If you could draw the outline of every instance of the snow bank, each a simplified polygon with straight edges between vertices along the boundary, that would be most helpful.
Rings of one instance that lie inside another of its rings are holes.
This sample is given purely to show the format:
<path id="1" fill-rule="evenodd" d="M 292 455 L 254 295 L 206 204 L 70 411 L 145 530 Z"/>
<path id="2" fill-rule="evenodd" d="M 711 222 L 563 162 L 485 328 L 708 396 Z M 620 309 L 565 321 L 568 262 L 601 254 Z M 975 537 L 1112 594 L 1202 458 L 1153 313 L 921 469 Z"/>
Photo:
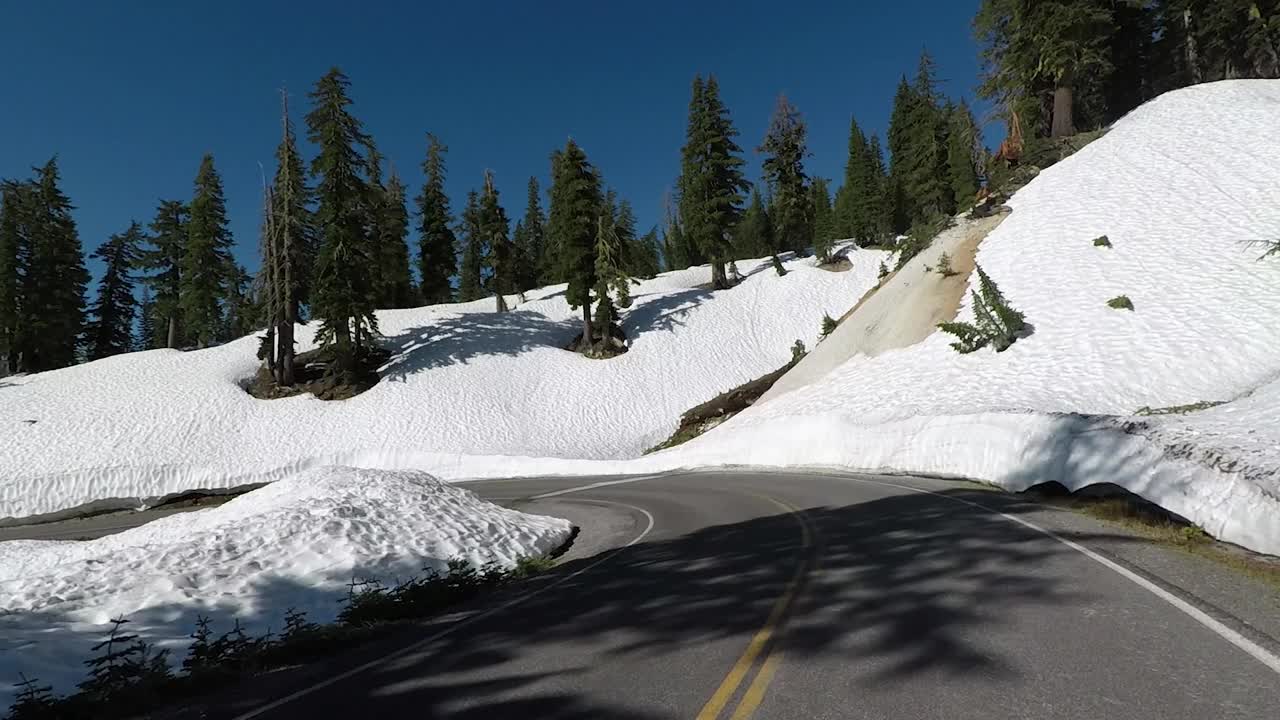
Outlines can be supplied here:
<path id="1" fill-rule="evenodd" d="M 634 288 L 634 305 L 621 320 L 632 343 L 630 353 L 607 361 L 591 360 L 563 349 L 579 329 L 578 313 L 568 308 L 562 285 L 535 291 L 513 313 L 492 313 L 493 301 L 379 312 L 379 322 L 393 355 L 378 386 L 352 400 L 326 403 L 308 396 L 262 402 L 248 396 L 239 385 L 256 372 L 255 337 L 199 352 L 155 351 L 120 356 L 54 372 L 8 379 L 0 391 L 0 518 L 46 514 L 107 498 L 153 498 L 192 489 L 223 488 L 286 477 L 300 469 L 326 465 L 387 467 L 387 459 L 410 452 L 600 459 L 634 457 L 669 437 L 684 410 L 784 365 L 797 338 L 813 346 L 825 312 L 838 317 L 875 284 L 882 251 L 855 251 L 851 271 L 835 273 L 815 268 L 813 258 L 788 260 L 786 277 L 778 277 L 767 261 L 739 262 L 746 281 L 731 290 L 712 293 L 703 287 L 711 277 L 706 267 L 661 275 Z M 312 328 L 302 327 L 298 338 L 301 350 L 312 348 Z"/>
<path id="2" fill-rule="evenodd" d="M 20 671 L 65 690 L 83 677 L 82 664 L 110 618 L 122 615 L 131 619 L 130 630 L 173 651 L 180 661 L 198 614 L 211 617 L 215 627 L 228 631 L 235 616 L 254 634 L 281 628 L 284 611 L 294 606 L 316 621 L 332 620 L 352 576 L 389 580 L 420 575 L 427 566 L 442 572 L 450 558 L 464 558 L 479 566 L 492 561 L 511 567 L 520 556 L 543 556 L 567 541 L 571 525 L 565 520 L 524 514 L 482 501 L 469 491 L 419 472 L 389 472 L 330 467 L 298 474 L 212 509 L 164 518 L 134 530 L 88 542 L 23 541 L 0 543 L 0 664 L 0 691 L 6 691 Z"/>

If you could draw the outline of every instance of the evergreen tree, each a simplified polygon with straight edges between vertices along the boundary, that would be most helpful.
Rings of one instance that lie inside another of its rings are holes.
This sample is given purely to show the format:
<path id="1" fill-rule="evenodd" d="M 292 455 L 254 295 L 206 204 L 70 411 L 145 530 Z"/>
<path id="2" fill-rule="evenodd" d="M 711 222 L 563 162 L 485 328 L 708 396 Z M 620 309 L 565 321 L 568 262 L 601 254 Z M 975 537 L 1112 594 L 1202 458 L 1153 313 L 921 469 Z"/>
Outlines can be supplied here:
<path id="1" fill-rule="evenodd" d="M 409 227 L 409 216 L 406 204 L 406 189 L 396 173 L 392 172 L 383 190 L 377 227 L 379 235 L 379 303 L 382 307 L 395 308 L 410 308 L 415 300 L 409 261 L 407 238 Z"/>
<path id="2" fill-rule="evenodd" d="M 634 277 L 647 278 L 653 278 L 662 271 L 662 245 L 656 225 L 636 241 L 636 251 L 633 256 L 630 271 Z"/>
<path id="3" fill-rule="evenodd" d="M 113 235 L 93 253 L 92 257 L 101 260 L 105 267 L 99 286 L 98 299 L 90 310 L 91 318 L 85 332 L 89 360 L 95 360 L 130 351 L 133 347 L 133 323 L 135 311 L 134 282 L 131 274 L 140 256 L 139 246 L 145 238 L 139 223 L 133 222 L 125 232 Z"/>
<path id="4" fill-rule="evenodd" d="M 181 327 L 182 265 L 188 236 L 187 225 L 189 213 L 187 206 L 180 201 L 162 200 L 157 208 L 156 215 L 150 226 L 149 248 L 144 248 L 140 255 L 138 268 L 152 273 L 141 278 L 142 282 L 153 292 L 155 316 L 164 326 L 158 330 L 164 337 L 163 343 L 158 347 L 177 348 L 184 344 Z"/>
<path id="5" fill-rule="evenodd" d="M 713 75 L 704 84 L 699 76 L 694 79 L 686 143 L 682 151 L 682 173 L 680 185 L 682 233 L 711 264 L 713 287 L 720 290 L 729 286 L 725 265 L 732 253 L 732 233 L 741 215 L 743 195 L 749 186 L 742 173 L 741 149 L 734 140 L 739 134 L 732 124 L 727 108 L 720 99 L 718 83 Z"/>
<path id="6" fill-rule="evenodd" d="M 820 263 L 824 264 L 830 262 L 833 243 L 836 238 L 836 222 L 829 192 L 827 180 L 823 178 L 814 178 L 810 188 L 812 196 L 812 206 L 814 210 L 814 228 L 813 245 Z"/>
<path id="7" fill-rule="evenodd" d="M 271 211 L 273 221 L 282 236 L 282 242 L 288 253 L 287 273 L 290 281 L 290 316 L 296 323 L 302 316 L 300 307 L 309 305 L 317 252 L 317 233 L 314 216 L 310 208 L 315 193 L 307 182 L 304 163 L 297 149 L 296 136 L 287 105 L 287 94 L 282 93 L 282 140 L 276 151 L 277 169 L 271 187 L 272 206 Z"/>
<path id="8" fill-rule="evenodd" d="M 461 223 L 464 246 L 458 286 L 458 301 L 463 302 L 470 302 L 484 297 L 483 284 L 483 270 L 486 260 L 486 254 L 483 242 L 483 233 L 478 192 L 469 191 L 467 204 L 462 214 Z"/>
<path id="9" fill-rule="evenodd" d="M 1114 69 L 1111 52 L 1111 40 L 1114 30 L 1113 3 L 1108 0 L 984 0 L 974 22 L 975 32 L 983 49 L 984 75 L 980 95 L 1020 113 L 1037 111 L 1047 95 L 1050 102 L 1051 136 L 1056 138 L 1076 133 L 1076 96 L 1091 83 L 1100 88 L 1096 80 L 1108 78 Z"/>
<path id="10" fill-rule="evenodd" d="M 611 344 L 615 332 L 621 332 L 617 327 L 617 309 L 631 307 L 630 288 L 631 278 L 625 266 L 626 240 L 618 231 L 619 227 L 616 221 L 617 213 L 611 200 L 604 207 L 597 221 L 595 256 L 595 294 L 597 306 L 593 324 L 602 338 L 599 348 L 602 352 L 617 351 Z"/>
<path id="11" fill-rule="evenodd" d="M 940 94 L 936 86 L 934 63 L 926 50 L 921 56 L 918 74 L 913 89 L 912 111 L 908 117 L 906 166 L 903 173 L 904 189 L 911 199 L 914 211 L 912 222 L 927 220 L 940 215 L 952 215 L 955 211 L 955 200 L 948 179 L 947 150 L 948 110 L 942 106 Z"/>
<path id="12" fill-rule="evenodd" d="M 160 335 L 156 320 L 156 312 L 155 303 L 149 288 L 144 288 L 142 297 L 138 306 L 138 320 L 137 332 L 134 338 L 133 351 L 143 351 L 155 349 L 163 346 L 163 339 Z"/>
<path id="13" fill-rule="evenodd" d="M 514 237 L 516 246 L 518 290 L 522 293 L 542 285 L 551 283 L 553 274 L 548 266 L 545 230 L 546 220 L 540 204 L 540 189 L 536 177 L 530 177 L 527 188 L 527 198 L 525 214 L 522 220 L 518 222 L 516 233 Z"/>
<path id="14" fill-rule="evenodd" d="M 683 235 L 680 228 L 679 207 L 678 199 L 668 192 L 664 198 L 664 225 L 662 241 L 663 245 L 663 266 L 667 271 L 680 270 L 689 267 L 690 263 L 684 251 L 684 244 Z"/>
<path id="15" fill-rule="evenodd" d="M 85 318 L 85 291 L 90 278 L 85 268 L 82 248 L 75 223 L 71 216 L 72 205 L 59 186 L 60 177 L 55 158 L 36 170 L 36 178 L 31 186 L 28 236 L 30 259 L 22 279 L 19 353 L 22 358 L 22 371 L 37 372 L 69 366 L 78 361 Z"/>
<path id="16" fill-rule="evenodd" d="M 775 253 L 772 224 L 767 208 L 757 188 L 753 188 L 749 205 L 740 222 L 735 236 L 738 252 L 738 259 L 758 258 Z"/>
<path id="17" fill-rule="evenodd" d="M 496 312 L 505 312 L 509 309 L 504 296 L 518 292 L 518 284 L 515 249 L 509 237 L 510 227 L 509 221 L 500 203 L 499 194 L 491 171 L 485 171 L 484 186 L 480 201 L 480 233 L 488 252 L 486 256 L 489 286 L 489 290 L 496 296 Z"/>
<path id="18" fill-rule="evenodd" d="M 889 169 L 888 190 L 891 207 L 892 232 L 900 235 L 910 227 L 916 214 L 915 202 L 907 190 L 907 177 L 910 173 L 912 137 L 910 132 L 917 100 L 912 87 L 904 75 L 900 80 L 893 103 L 887 138 L 890 164 Z"/>
<path id="19" fill-rule="evenodd" d="M 873 190 L 866 185 L 872 174 L 870 153 L 867 140 L 855 118 L 851 120 L 847 158 L 842 186 L 837 190 L 834 209 L 836 232 L 843 238 L 852 238 L 865 245 L 869 234 L 870 222 L 863 212 L 866 205 L 862 199 Z"/>
<path id="20" fill-rule="evenodd" d="M 871 167 L 869 183 L 871 189 L 865 195 L 863 201 L 868 207 L 866 214 L 870 223 L 871 233 L 868 239 L 870 244 L 882 243 L 892 236 L 894 211 L 891 186 L 879 137 L 873 133 L 868 146 L 868 150 L 871 161 Z"/>
<path id="21" fill-rule="evenodd" d="M 23 282 L 27 243 L 25 233 L 27 204 L 21 200 L 29 188 L 19 183 L 5 181 L 0 183 L 0 377 L 16 369 L 20 341 L 19 337 L 20 321 L 22 310 L 20 292 Z"/>
<path id="22" fill-rule="evenodd" d="M 974 203 L 978 190 L 978 176 L 975 158 L 980 146 L 979 128 L 967 103 L 963 102 L 955 106 L 950 114 L 947 153 L 948 175 L 952 193 L 958 209 L 966 209 Z"/>
<path id="23" fill-rule="evenodd" d="M 803 160 L 807 154 L 805 125 L 798 112 L 784 96 L 779 96 L 767 135 L 758 150 L 766 155 L 763 164 L 763 173 L 768 183 L 773 201 L 771 214 L 777 246 L 783 249 L 802 251 L 813 237 L 814 210 L 807 176 L 803 167 Z"/>
<path id="24" fill-rule="evenodd" d="M 357 148 L 368 146 L 368 140 L 359 121 L 349 113 L 348 78 L 334 67 L 319 81 L 311 94 L 314 107 L 306 119 L 309 140 L 318 146 L 319 153 L 311 164 L 312 175 L 316 177 L 317 221 L 320 239 L 312 296 L 313 311 L 323 319 L 316 337 L 323 348 L 332 348 L 335 362 L 331 369 L 341 372 L 349 377 L 362 350 L 364 341 L 378 332 L 375 308 L 377 258 L 371 255 L 366 229 L 368 189 L 362 171 L 370 167 Z"/>
<path id="25" fill-rule="evenodd" d="M 428 134 L 427 156 L 423 164 L 426 181 L 417 201 L 417 211 L 419 219 L 419 262 L 420 294 L 424 303 L 433 304 L 451 302 L 454 295 L 450 280 L 457 271 L 457 242 L 452 227 L 453 219 L 444 189 L 446 169 L 444 156 L 448 149 L 435 135 Z"/>
<path id="26" fill-rule="evenodd" d="M 235 261 L 231 261 L 225 270 L 227 287 L 224 314 L 218 336 L 219 342 L 228 342 L 245 336 L 253 332 L 257 324 L 258 314 L 251 292 L 252 278 L 244 267 Z"/>
<path id="27" fill-rule="evenodd" d="M 222 182 L 213 162 L 212 155 L 205 154 L 195 180 L 195 191 L 187 224 L 187 241 L 182 260 L 180 279 L 180 300 L 184 329 L 200 348 L 209 346 L 217 337 L 222 317 L 219 303 L 228 297 L 228 269 L 231 265 L 230 252 L 232 237 L 228 225 Z"/>
<path id="28" fill-rule="evenodd" d="M 591 347 L 593 335 L 592 315 L 590 306 L 592 289 L 596 286 L 596 236 L 602 200 L 599 179 L 582 149 L 570 138 L 563 150 L 558 152 L 553 163 L 553 175 L 547 231 L 550 238 L 554 238 L 562 268 L 562 277 L 568 282 L 566 297 L 572 309 L 583 309 L 583 331 L 581 347 L 585 350 Z"/>

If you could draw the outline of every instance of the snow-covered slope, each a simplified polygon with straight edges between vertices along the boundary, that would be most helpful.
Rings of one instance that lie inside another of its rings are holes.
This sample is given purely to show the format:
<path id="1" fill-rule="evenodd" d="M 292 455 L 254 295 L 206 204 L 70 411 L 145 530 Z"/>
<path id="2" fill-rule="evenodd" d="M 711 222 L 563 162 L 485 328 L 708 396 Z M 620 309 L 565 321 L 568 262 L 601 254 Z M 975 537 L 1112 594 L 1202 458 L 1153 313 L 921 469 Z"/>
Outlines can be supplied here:
<path id="1" fill-rule="evenodd" d="M 199 352 L 156 351 L 125 355 L 63 370 L 7 380 L 0 387 L 0 518 L 44 514 L 107 498 L 146 498 L 197 488 L 219 488 L 284 477 L 298 468 L 315 466 L 418 467 L 399 458 L 419 453 L 585 458 L 631 458 L 670 436 L 682 412 L 726 390 L 784 365 L 797 338 L 813 346 L 825 312 L 839 317 L 873 284 L 884 252 L 855 251 L 852 271 L 835 273 L 815 268 L 813 258 L 788 261 L 789 274 L 779 278 L 766 261 L 738 263 L 746 281 L 732 289 L 712 294 L 701 286 L 710 280 L 706 267 L 666 274 L 634 288 L 635 303 L 621 318 L 633 346 L 628 354 L 604 362 L 563 351 L 580 327 L 559 286 L 536 291 L 512 313 L 495 314 L 492 300 L 378 313 L 381 329 L 394 353 L 380 384 L 352 400 L 329 403 L 307 396 L 266 402 L 249 397 L 239 386 L 256 370 L 254 337 Z M 304 327 L 298 337 L 303 350 L 311 346 L 311 332 Z"/>
<path id="2" fill-rule="evenodd" d="M 255 635 L 282 626 L 283 613 L 291 607 L 307 612 L 312 621 L 331 621 L 352 577 L 388 580 L 417 576 L 427 567 L 444 572 L 448 559 L 464 558 L 479 566 L 493 561 L 510 568 L 521 556 L 542 556 L 566 542 L 571 528 L 567 521 L 513 512 L 481 500 L 460 486 L 446 484 L 423 473 L 324 468 L 298 474 L 213 509 L 166 518 L 124 533 L 89 542 L 0 542 L 0 702 L 20 672 L 66 691 L 84 676 L 82 663 L 112 617 L 129 617 L 129 630 L 174 652 L 174 662 L 181 659 L 198 614 L 208 616 L 220 633 L 229 630 L 236 617 Z"/>

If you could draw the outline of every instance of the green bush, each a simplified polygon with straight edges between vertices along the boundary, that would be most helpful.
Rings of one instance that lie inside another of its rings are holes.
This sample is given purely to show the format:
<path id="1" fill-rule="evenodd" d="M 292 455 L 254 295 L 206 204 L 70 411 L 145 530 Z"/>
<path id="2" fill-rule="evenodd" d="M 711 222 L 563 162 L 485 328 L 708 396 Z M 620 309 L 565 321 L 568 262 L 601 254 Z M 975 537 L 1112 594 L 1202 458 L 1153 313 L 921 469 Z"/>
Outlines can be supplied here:
<path id="1" fill-rule="evenodd" d="M 951 277 L 957 274 L 952 267 L 950 255 L 944 252 L 940 255 L 937 266 L 933 269 L 944 277 Z"/>
<path id="2" fill-rule="evenodd" d="M 953 217 L 942 215 L 936 215 L 930 218 L 916 221 L 910 229 L 905 239 L 900 242 L 897 268 L 900 269 L 908 262 L 931 245 L 937 236 L 950 227 L 954 221 Z"/>
<path id="3" fill-rule="evenodd" d="M 1097 238 L 1092 242 L 1095 247 L 1101 247 L 1112 248 L 1113 246 L 1107 235 L 1104 235 Z"/>
<path id="4" fill-rule="evenodd" d="M 805 345 L 802 340 L 797 339 L 792 347 L 792 364 L 798 363 L 801 360 L 807 355 L 807 350 Z"/>
<path id="5" fill-rule="evenodd" d="M 878 273 L 878 280 L 882 281 L 888 276 L 889 272 L 887 265 L 882 261 L 879 266 Z"/>
<path id="6" fill-rule="evenodd" d="M 824 314 L 821 329 L 821 337 L 825 338 L 831 334 L 838 326 L 838 322 L 828 314 Z"/>
<path id="7" fill-rule="evenodd" d="M 1026 327 L 1024 315 L 1010 307 L 996 285 L 979 265 L 976 269 L 979 277 L 979 290 L 972 293 L 972 297 L 976 319 L 975 323 L 953 322 L 939 324 L 939 329 L 956 336 L 958 340 L 951 346 L 958 352 L 963 354 L 972 353 L 990 344 L 998 352 L 1005 351 L 1024 334 Z"/>
<path id="8" fill-rule="evenodd" d="M 1125 295 L 1121 295 L 1111 299 L 1107 303 L 1108 307 L 1115 309 L 1123 309 L 1132 311 L 1134 310 L 1134 306 L 1131 300 Z"/>

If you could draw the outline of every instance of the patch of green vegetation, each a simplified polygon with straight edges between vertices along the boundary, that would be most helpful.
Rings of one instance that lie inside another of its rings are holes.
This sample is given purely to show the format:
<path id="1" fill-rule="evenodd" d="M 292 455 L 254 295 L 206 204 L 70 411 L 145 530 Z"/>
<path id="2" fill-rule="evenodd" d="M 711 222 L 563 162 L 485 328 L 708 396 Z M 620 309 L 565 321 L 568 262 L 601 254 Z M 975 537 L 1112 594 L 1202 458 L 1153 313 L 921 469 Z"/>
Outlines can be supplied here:
<path id="1" fill-rule="evenodd" d="M 1222 405 L 1226 401 L 1200 401 L 1200 402 L 1177 406 L 1161 408 L 1142 407 L 1133 414 L 1140 416 L 1154 416 L 1178 414 L 1186 414 L 1203 410 Z"/>
<path id="2" fill-rule="evenodd" d="M 1125 295 L 1120 295 L 1107 301 L 1107 306 L 1114 309 L 1121 309 L 1133 311 L 1134 307 L 1133 303 L 1129 297 Z"/>
<path id="3" fill-rule="evenodd" d="M 1093 240 L 1093 246 L 1097 247 L 1101 247 L 1112 248 L 1113 246 L 1108 236 L 1104 235 L 1097 238 Z"/>
<path id="4" fill-rule="evenodd" d="M 972 297 L 976 319 L 975 324 L 960 322 L 939 323 L 938 328 L 942 331 L 956 336 L 957 340 L 950 346 L 961 354 L 971 353 L 990 345 L 998 352 L 1004 352 L 1026 332 L 1025 316 L 1012 308 L 994 283 L 981 267 L 977 265 L 976 270 L 979 277 L 979 291 L 972 292 Z"/>
<path id="5" fill-rule="evenodd" d="M 828 314 L 824 314 L 822 322 L 820 336 L 825 339 L 827 337 L 838 327 L 838 322 Z"/>
<path id="6" fill-rule="evenodd" d="M 944 277 L 951 277 L 957 275 L 952 266 L 952 262 L 949 254 L 944 252 L 940 255 L 937 266 L 933 270 Z"/>
<path id="7" fill-rule="evenodd" d="M 463 559 L 451 560 L 444 574 L 428 569 L 424 575 L 386 588 L 376 581 L 353 579 L 336 623 L 321 625 L 307 621 L 306 614 L 291 608 L 286 611 L 283 633 L 249 637 L 236 620 L 231 630 L 217 634 L 208 619 L 200 616 L 179 676 L 169 670 L 166 653 L 122 630 L 129 620 L 117 617 L 105 639 L 92 647 L 95 656 L 84 662 L 90 672 L 74 694 L 60 698 L 36 680 L 22 675 L 18 693 L 7 717 L 11 720 L 106 720 L 147 715 L 151 711 L 261 672 L 317 659 L 371 639 L 402 622 L 424 618 L 510 583 L 546 571 L 556 563 L 552 557 L 526 557 L 510 569 L 492 564 L 477 569 Z"/>
<path id="8" fill-rule="evenodd" d="M 900 269 L 913 258 L 931 246 L 937 236 L 954 224 L 954 217 L 942 215 L 936 215 L 926 220 L 920 220 L 913 224 L 906 237 L 898 246 L 899 252 L 896 269 Z"/>

